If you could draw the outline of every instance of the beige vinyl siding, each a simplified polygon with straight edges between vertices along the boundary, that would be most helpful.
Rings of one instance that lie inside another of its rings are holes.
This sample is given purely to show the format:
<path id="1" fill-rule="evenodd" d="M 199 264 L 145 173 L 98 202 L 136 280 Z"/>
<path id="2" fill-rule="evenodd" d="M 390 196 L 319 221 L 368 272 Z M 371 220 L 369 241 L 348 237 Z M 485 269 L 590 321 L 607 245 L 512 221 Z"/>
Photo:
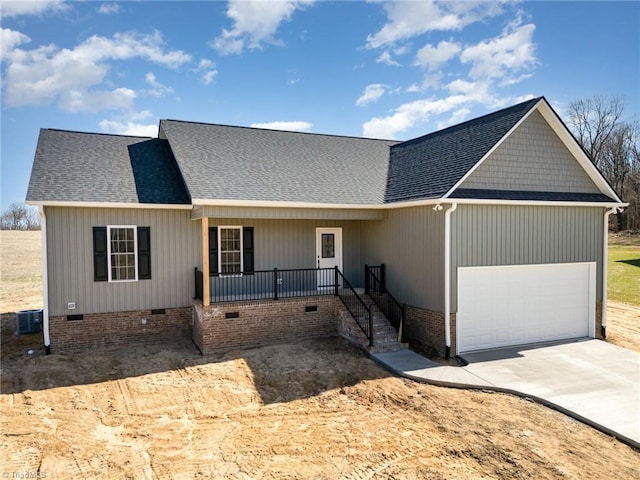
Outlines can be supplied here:
<path id="1" fill-rule="evenodd" d="M 343 255 L 343 268 L 345 276 L 355 286 L 362 286 L 363 278 L 360 250 L 360 221 L 330 220 L 294 220 L 272 219 L 230 218 L 209 218 L 209 226 L 254 226 L 254 265 L 256 270 L 311 268 L 316 268 L 316 227 L 342 227 Z M 199 221 L 194 223 L 200 225 Z"/>
<path id="2" fill-rule="evenodd" d="M 224 206 L 198 206 L 193 209 L 192 218 L 196 219 L 204 217 L 217 218 L 278 219 L 306 219 L 329 220 L 377 220 L 386 218 L 387 214 L 385 210 L 375 209 L 349 209 L 315 208 L 295 208 L 273 207 L 246 207 Z"/>
<path id="3" fill-rule="evenodd" d="M 472 174 L 461 184 L 460 188 L 564 192 L 598 193 L 599 189 L 591 180 L 584 170 L 558 137 L 539 112 L 534 111 L 488 158 L 484 160 Z"/>
<path id="4" fill-rule="evenodd" d="M 460 205 L 452 215 L 451 286 L 452 290 L 452 312 L 457 311 L 457 268 L 468 266 L 509 265 L 584 262 L 597 262 L 597 267 L 596 301 L 602 300 L 602 274 L 603 222 L 604 208 L 578 207 L 504 206 Z"/>
<path id="5" fill-rule="evenodd" d="M 386 264 L 388 289 L 399 301 L 410 305 L 435 311 L 442 311 L 444 307 L 444 290 L 443 286 L 444 270 L 444 210 L 438 212 L 434 211 L 432 206 L 424 206 L 389 210 L 387 221 L 363 222 L 362 237 L 363 263 L 374 265 L 382 263 Z"/>
<path id="6" fill-rule="evenodd" d="M 190 305 L 194 294 L 194 279 L 193 268 L 201 263 L 200 256 L 199 224 L 190 220 L 190 210 L 140 209 L 115 209 L 46 207 L 48 263 L 49 312 L 50 316 L 138 310 L 143 309 L 183 307 Z M 149 226 L 151 234 L 152 279 L 120 283 L 94 282 L 93 259 L 93 226 L 124 225 Z M 77 302 L 76 310 L 67 310 L 67 302 Z"/>

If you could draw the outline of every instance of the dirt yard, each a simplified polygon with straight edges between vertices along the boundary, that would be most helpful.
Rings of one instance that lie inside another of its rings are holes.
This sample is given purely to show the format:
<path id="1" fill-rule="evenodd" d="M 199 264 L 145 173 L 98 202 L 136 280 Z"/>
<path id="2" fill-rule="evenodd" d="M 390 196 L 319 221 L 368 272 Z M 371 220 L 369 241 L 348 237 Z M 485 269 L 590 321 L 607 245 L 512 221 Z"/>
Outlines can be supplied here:
<path id="1" fill-rule="evenodd" d="M 437 479 L 524 478 L 535 479 L 640 479 L 640 453 L 611 438 L 546 407 L 509 395 L 440 388 L 395 378 L 359 352 L 338 339 L 266 347 L 203 357 L 188 339 L 172 345 L 98 350 L 76 355 L 43 355 L 42 334 L 16 336 L 14 314 L 2 314 L 0 425 L 0 473 L 3 478 L 191 479 L 196 478 L 312 478 L 325 479 L 404 478 Z M 37 261 L 32 254 L 7 247 L 2 236 L 2 312 L 39 307 L 38 280 L 24 264 Z M 640 351 L 638 307 L 611 304 L 608 330 L 611 342 Z M 8 270 L 5 253 L 23 257 Z M 19 238 L 24 245 L 39 248 L 33 238 Z"/>
<path id="2" fill-rule="evenodd" d="M 609 301 L 607 311 L 607 341 L 611 343 L 622 347 L 640 352 L 640 306 L 631 305 Z"/>
<path id="3" fill-rule="evenodd" d="M 40 335 L 22 335 L 20 343 L 3 345 L 2 372 L 0 466 L 2 478 L 46 478 L 180 478 L 316 478 L 320 479 L 405 478 L 439 479 L 516 478 L 545 479 L 571 478 L 638 479 L 640 453 L 599 432 L 550 409 L 509 395 L 440 388 L 396 378 L 341 340 L 333 339 L 252 349 L 202 357 L 188 340 L 171 345 L 95 351 L 79 355 L 44 355 L 38 345 Z M 32 338 L 35 353 L 28 355 L 26 338 Z"/>

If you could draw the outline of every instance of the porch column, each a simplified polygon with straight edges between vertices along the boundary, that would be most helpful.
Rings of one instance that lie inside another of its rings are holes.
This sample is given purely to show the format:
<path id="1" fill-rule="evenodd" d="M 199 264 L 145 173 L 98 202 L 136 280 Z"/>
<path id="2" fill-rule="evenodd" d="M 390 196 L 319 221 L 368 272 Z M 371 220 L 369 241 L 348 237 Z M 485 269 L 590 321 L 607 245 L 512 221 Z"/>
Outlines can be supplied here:
<path id="1" fill-rule="evenodd" d="M 202 217 L 202 230 L 201 234 L 202 238 L 202 269 L 203 273 L 202 290 L 203 297 L 202 301 L 204 306 L 208 306 L 210 303 L 210 287 L 209 264 L 209 237 L 208 239 L 209 222 L 208 217 Z"/>

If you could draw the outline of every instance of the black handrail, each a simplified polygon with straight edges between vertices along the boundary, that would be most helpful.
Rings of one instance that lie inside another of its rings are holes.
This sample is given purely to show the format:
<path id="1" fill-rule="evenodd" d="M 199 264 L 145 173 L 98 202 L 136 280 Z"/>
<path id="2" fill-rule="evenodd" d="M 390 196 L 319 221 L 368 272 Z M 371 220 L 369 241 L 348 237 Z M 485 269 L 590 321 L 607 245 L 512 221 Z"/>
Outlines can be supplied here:
<path id="1" fill-rule="evenodd" d="M 374 342 L 373 335 L 374 331 L 373 324 L 373 313 L 372 309 L 368 307 L 364 301 L 360 296 L 353 288 L 336 265 L 335 269 L 336 279 L 336 286 L 340 285 L 340 288 L 336 288 L 336 292 L 339 297 L 360 328 L 362 329 L 369 341 L 369 346 L 373 346 Z"/>
<path id="2" fill-rule="evenodd" d="M 371 266 L 365 265 L 365 292 L 386 317 L 394 328 L 398 331 L 398 337 L 402 340 L 405 315 L 405 310 L 404 305 L 400 304 L 387 289 L 385 283 L 385 264 L 377 266 Z"/>

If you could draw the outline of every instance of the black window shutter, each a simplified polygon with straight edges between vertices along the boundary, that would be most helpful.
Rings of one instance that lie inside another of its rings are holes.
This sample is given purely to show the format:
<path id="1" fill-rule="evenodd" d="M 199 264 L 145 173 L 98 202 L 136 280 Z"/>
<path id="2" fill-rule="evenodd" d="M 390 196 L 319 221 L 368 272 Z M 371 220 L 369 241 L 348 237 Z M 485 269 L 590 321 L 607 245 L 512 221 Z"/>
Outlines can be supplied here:
<path id="1" fill-rule="evenodd" d="M 150 239 L 150 227 L 138 227 L 137 230 L 138 254 L 138 280 L 144 280 L 151 279 L 151 262 Z"/>
<path id="2" fill-rule="evenodd" d="M 218 276 L 218 236 L 217 227 L 209 227 L 209 276 Z"/>
<path id="3" fill-rule="evenodd" d="M 94 274 L 94 281 L 108 281 L 107 244 L 107 227 L 93 227 L 93 240 Z"/>
<path id="4" fill-rule="evenodd" d="M 243 267 L 245 273 L 249 273 L 254 272 L 254 227 L 243 227 Z"/>

